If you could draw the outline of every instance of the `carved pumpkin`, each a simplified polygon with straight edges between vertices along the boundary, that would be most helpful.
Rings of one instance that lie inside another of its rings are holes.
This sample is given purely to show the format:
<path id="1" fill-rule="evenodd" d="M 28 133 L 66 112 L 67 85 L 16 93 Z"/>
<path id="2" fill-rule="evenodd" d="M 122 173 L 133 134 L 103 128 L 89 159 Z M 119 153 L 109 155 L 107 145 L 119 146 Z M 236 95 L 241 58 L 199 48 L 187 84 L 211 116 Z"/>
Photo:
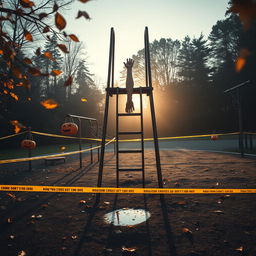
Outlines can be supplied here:
<path id="1" fill-rule="evenodd" d="M 31 149 L 29 150 L 34 149 L 36 148 L 36 142 L 32 140 L 26 139 L 25 139 L 21 141 L 21 147 L 25 149 Z"/>
<path id="2" fill-rule="evenodd" d="M 218 135 L 212 135 L 211 138 L 211 140 L 216 141 L 214 140 L 218 140 Z"/>
<path id="3" fill-rule="evenodd" d="M 63 123 L 61 127 L 61 133 L 64 135 L 75 135 L 78 131 L 78 127 L 75 123 L 69 122 L 65 123 Z"/>

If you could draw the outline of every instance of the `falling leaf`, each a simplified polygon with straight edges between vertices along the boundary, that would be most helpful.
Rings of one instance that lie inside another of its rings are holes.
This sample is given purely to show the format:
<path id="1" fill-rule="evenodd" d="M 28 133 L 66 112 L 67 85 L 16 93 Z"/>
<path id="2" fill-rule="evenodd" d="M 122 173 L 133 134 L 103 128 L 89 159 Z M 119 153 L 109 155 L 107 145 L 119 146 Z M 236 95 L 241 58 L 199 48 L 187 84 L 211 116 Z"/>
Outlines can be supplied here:
<path id="1" fill-rule="evenodd" d="M 91 19 L 87 12 L 83 11 L 80 11 L 79 9 L 76 19 L 77 19 L 83 16 L 85 18 L 90 20 Z"/>
<path id="2" fill-rule="evenodd" d="M 3 50 L 0 50 L 0 55 L 3 55 L 4 54 Z"/>
<path id="3" fill-rule="evenodd" d="M 14 199 L 16 199 L 16 196 L 15 195 L 11 193 L 9 193 L 5 194 Z"/>
<path id="4" fill-rule="evenodd" d="M 39 69 L 35 68 L 29 68 L 28 71 L 31 75 L 36 76 L 40 76 L 41 75 L 41 71 Z"/>
<path id="5" fill-rule="evenodd" d="M 44 51 L 44 56 L 49 59 L 53 61 L 55 61 L 55 59 L 53 57 L 52 53 L 48 51 L 46 51 L 45 53 Z"/>
<path id="6" fill-rule="evenodd" d="M 87 102 L 87 99 L 83 97 L 84 98 L 81 98 L 82 103 L 83 102 Z"/>
<path id="7" fill-rule="evenodd" d="M 29 97 L 28 96 L 27 101 L 31 101 L 31 98 Z"/>
<path id="8" fill-rule="evenodd" d="M 49 15 L 46 13 L 41 13 L 38 15 L 40 20 L 41 20 Z"/>
<path id="9" fill-rule="evenodd" d="M 17 102 L 19 98 L 18 97 L 15 93 L 11 92 L 10 93 L 11 97 L 15 99 Z"/>
<path id="10" fill-rule="evenodd" d="M 53 70 L 51 71 L 52 75 L 57 76 L 61 74 L 63 72 L 60 70 Z"/>
<path id="11" fill-rule="evenodd" d="M 50 31 L 50 29 L 47 25 L 45 28 L 44 26 L 43 33 L 46 33 Z"/>
<path id="12" fill-rule="evenodd" d="M 22 74 L 20 70 L 18 68 L 14 67 L 13 69 L 12 67 L 12 72 L 15 77 L 19 79 L 23 78 L 22 77 Z"/>
<path id="13" fill-rule="evenodd" d="M 33 42 L 33 38 L 31 33 L 29 33 L 26 29 L 24 32 L 24 36 L 26 40 Z"/>
<path id="14" fill-rule="evenodd" d="M 53 12 L 56 12 L 59 8 L 59 7 L 55 1 L 55 3 L 53 7 Z"/>
<path id="15" fill-rule="evenodd" d="M 28 58 L 24 58 L 23 61 L 24 63 L 30 65 L 28 64 L 32 64 L 32 60 Z"/>
<path id="16" fill-rule="evenodd" d="M 19 0 L 20 3 L 23 8 L 30 8 L 34 6 L 35 6 L 34 2 L 33 2 L 29 0 Z"/>
<path id="17" fill-rule="evenodd" d="M 37 52 L 35 52 L 37 56 L 40 56 L 41 54 L 41 48 L 40 47 L 35 51 Z"/>
<path id="18" fill-rule="evenodd" d="M 15 133 L 19 133 L 22 128 L 27 128 L 17 120 L 11 120 L 10 122 L 12 126 L 13 124 Z"/>
<path id="19" fill-rule="evenodd" d="M 69 35 L 69 36 L 73 41 L 78 42 L 79 42 L 79 40 L 76 35 L 72 34 Z"/>
<path id="20" fill-rule="evenodd" d="M 241 49 L 239 55 L 236 60 L 235 66 L 236 72 L 240 72 L 246 63 L 246 59 L 250 54 L 249 50 L 244 48 L 245 49 Z"/>
<path id="21" fill-rule="evenodd" d="M 86 204 L 86 201 L 85 200 L 81 200 L 80 199 L 79 204 Z"/>
<path id="22" fill-rule="evenodd" d="M 47 109 L 54 109 L 58 107 L 59 105 L 56 101 L 52 99 L 48 99 L 48 100 L 41 101 L 40 104 Z"/>
<path id="23" fill-rule="evenodd" d="M 74 240 L 78 238 L 78 236 L 77 235 L 73 235 L 70 237 Z"/>
<path id="24" fill-rule="evenodd" d="M 72 85 L 73 80 L 72 76 L 69 76 L 67 80 L 65 81 L 64 86 L 68 86 Z"/>
<path id="25" fill-rule="evenodd" d="M 62 15 L 57 12 L 55 15 L 55 23 L 56 27 L 60 30 L 63 30 L 66 26 L 66 21 Z"/>
<path id="26" fill-rule="evenodd" d="M 58 47 L 65 53 L 69 53 L 69 51 L 68 51 L 66 46 L 63 44 L 57 44 Z"/>

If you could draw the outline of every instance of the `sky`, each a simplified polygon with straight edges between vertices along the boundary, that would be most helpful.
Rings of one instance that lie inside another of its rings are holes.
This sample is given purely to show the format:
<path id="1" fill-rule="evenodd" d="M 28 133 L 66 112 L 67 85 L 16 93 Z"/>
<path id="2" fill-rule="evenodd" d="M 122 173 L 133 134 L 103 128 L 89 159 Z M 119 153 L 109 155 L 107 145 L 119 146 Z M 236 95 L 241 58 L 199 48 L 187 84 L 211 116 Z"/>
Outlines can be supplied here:
<path id="1" fill-rule="evenodd" d="M 72 9 L 62 13 L 68 22 L 67 30 L 77 35 L 85 45 L 91 72 L 95 74 L 96 78 L 96 82 L 104 84 L 107 78 L 108 59 L 109 49 L 110 28 L 114 26 L 116 42 L 115 59 L 115 80 L 118 81 L 119 73 L 123 67 L 123 62 L 144 47 L 144 43 L 143 38 L 145 26 L 149 27 L 149 40 L 153 41 L 154 39 L 167 38 L 182 40 L 186 35 L 198 37 L 202 32 L 207 38 L 213 25 L 219 20 L 224 19 L 229 0 L 132 0 L 91 0 L 86 4 L 82 4 L 77 0 Z M 85 20 L 82 16 L 80 19 L 75 19 L 78 10 L 87 11 L 91 17 L 90 21 Z"/>

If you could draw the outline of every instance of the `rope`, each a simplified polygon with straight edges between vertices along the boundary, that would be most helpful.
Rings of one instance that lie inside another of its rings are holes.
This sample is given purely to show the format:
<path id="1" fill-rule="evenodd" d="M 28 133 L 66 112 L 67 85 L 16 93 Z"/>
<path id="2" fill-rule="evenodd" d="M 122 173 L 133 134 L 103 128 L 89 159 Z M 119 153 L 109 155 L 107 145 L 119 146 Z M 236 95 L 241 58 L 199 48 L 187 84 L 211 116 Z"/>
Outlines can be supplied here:
<path id="1" fill-rule="evenodd" d="M 26 131 L 19 133 L 6 136 L 2 137 L 0 137 L 0 140 L 2 140 L 13 137 L 26 133 L 28 132 Z"/>

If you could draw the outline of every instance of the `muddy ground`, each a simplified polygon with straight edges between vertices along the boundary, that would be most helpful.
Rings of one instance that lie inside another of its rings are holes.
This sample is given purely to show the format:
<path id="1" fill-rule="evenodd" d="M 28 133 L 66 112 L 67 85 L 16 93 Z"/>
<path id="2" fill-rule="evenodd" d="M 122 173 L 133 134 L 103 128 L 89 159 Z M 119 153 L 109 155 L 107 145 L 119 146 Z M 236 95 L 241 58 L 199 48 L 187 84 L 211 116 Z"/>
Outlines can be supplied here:
<path id="1" fill-rule="evenodd" d="M 204 195 L 165 195 L 164 199 L 160 199 L 159 195 L 111 194 L 102 194 L 99 206 L 94 206 L 95 194 L 89 194 L 24 193 L 20 192 L 12 193 L 0 192 L 0 249 L 1 255 L 10 256 L 24 255 L 39 256 L 62 256 L 137 255 L 163 256 L 167 255 L 190 256 L 218 256 L 222 255 L 233 256 L 245 255 L 256 256 L 256 194 Z M 168 188 L 256 188 L 256 160 L 225 154 L 210 153 L 200 151 L 178 150 L 176 151 L 161 151 L 161 158 L 164 186 Z M 46 167 L 42 164 L 36 165 L 32 172 L 28 172 L 25 165 L 1 165 L 0 170 L 1 184 L 65 185 L 70 184 L 74 186 L 96 186 L 97 180 L 98 164 L 91 169 L 83 168 L 84 174 L 80 177 L 79 161 L 75 161 Z M 147 209 L 152 216 L 147 221 L 138 225 L 122 227 L 108 224 L 104 222 L 104 214 L 122 208 Z M 157 178 L 153 151 L 146 150 L 146 187 L 157 187 Z M 111 153 L 107 153 L 103 179 L 103 186 L 115 187 L 115 159 Z M 121 173 L 120 180 L 120 187 L 141 187 L 141 173 Z M 135 155 L 125 159 L 121 159 L 123 167 L 139 167 L 140 163 L 139 159 Z"/>

